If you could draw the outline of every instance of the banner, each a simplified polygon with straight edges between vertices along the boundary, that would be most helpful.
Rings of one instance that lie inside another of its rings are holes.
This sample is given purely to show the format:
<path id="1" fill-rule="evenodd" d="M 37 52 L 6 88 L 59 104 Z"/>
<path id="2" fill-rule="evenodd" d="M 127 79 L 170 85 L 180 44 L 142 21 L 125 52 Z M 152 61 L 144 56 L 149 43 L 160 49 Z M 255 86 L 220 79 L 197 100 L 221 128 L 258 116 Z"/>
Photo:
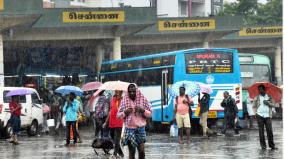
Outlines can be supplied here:
<path id="1" fill-rule="evenodd" d="M 98 22 L 102 22 L 124 22 L 125 20 L 125 12 L 123 11 L 94 11 L 92 12 L 63 12 L 63 22 L 66 23 L 84 23 L 89 22 L 93 23 Z"/>
<path id="2" fill-rule="evenodd" d="M 0 10 L 4 10 L 4 0 L 0 0 Z"/>
<path id="3" fill-rule="evenodd" d="M 243 28 L 243 29 L 239 31 L 239 36 L 271 36 L 280 35 L 281 37 L 282 33 L 282 26 L 272 26 L 270 27 L 253 27 Z"/>
<path id="4" fill-rule="evenodd" d="M 159 21 L 158 24 L 159 31 L 172 31 L 189 30 L 211 30 L 215 29 L 215 20 L 213 19 L 206 19 L 204 20 L 165 20 L 167 21 L 163 20 Z"/>

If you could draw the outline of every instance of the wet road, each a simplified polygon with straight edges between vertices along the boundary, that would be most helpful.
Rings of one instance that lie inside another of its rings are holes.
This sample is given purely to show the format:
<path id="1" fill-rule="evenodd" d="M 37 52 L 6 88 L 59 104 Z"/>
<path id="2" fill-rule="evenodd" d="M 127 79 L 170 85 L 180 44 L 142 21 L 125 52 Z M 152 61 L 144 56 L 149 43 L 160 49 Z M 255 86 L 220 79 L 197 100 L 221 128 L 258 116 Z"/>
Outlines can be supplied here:
<path id="1" fill-rule="evenodd" d="M 177 140 L 173 138 L 169 138 L 167 134 L 148 134 L 148 140 L 146 144 L 146 158 L 157 159 L 163 158 L 167 159 L 201 158 L 205 159 L 210 158 L 234 159 L 251 158 L 282 158 L 282 145 L 283 141 L 282 134 L 282 121 L 273 121 L 274 139 L 276 145 L 279 149 L 275 151 L 268 149 L 265 152 L 260 149 L 257 130 L 245 130 L 241 131 L 241 136 L 237 137 L 215 137 L 205 138 L 197 136 L 192 136 L 190 145 L 181 145 L 177 144 Z M 75 147 L 64 147 L 64 133 L 57 137 L 47 135 L 43 135 L 36 137 L 31 137 L 23 136 L 19 138 L 20 145 L 15 146 L 9 143 L 5 140 L 0 140 L 0 159 L 9 158 L 37 159 L 40 158 L 62 158 L 66 159 L 77 158 L 110 158 L 104 155 L 102 150 L 96 150 L 99 154 L 98 157 L 90 146 L 93 138 L 92 137 L 93 135 L 91 131 L 93 129 L 85 129 L 80 131 L 82 136 L 83 136 L 84 142 Z M 123 149 L 127 159 L 127 149 L 125 146 Z"/>

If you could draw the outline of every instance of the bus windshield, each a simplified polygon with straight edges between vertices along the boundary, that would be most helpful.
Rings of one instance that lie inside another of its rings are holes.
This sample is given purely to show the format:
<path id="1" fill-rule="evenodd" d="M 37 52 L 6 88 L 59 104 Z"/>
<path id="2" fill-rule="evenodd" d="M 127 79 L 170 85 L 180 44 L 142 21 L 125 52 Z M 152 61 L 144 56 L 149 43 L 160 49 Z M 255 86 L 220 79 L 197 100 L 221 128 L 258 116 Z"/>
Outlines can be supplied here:
<path id="1" fill-rule="evenodd" d="M 270 79 L 271 79 L 269 70 L 269 66 L 267 65 L 258 65 L 242 64 L 241 67 L 241 74 L 243 87 L 246 88 L 250 87 L 253 84 L 257 82 L 271 82 Z"/>

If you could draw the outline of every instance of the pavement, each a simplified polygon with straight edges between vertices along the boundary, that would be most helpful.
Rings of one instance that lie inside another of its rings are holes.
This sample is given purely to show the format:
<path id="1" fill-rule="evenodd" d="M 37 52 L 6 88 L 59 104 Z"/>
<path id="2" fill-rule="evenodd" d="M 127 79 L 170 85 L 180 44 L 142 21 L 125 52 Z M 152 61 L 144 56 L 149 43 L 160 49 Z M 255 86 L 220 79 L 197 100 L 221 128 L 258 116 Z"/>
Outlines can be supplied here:
<path id="1" fill-rule="evenodd" d="M 202 159 L 216 158 L 229 159 L 240 159 L 245 158 L 256 159 L 261 158 L 278 159 L 282 158 L 283 130 L 282 121 L 276 120 L 278 121 L 273 121 L 274 141 L 278 150 L 275 151 L 268 149 L 264 151 L 260 149 L 258 134 L 258 130 L 245 130 L 241 131 L 241 135 L 236 137 L 232 136 L 233 131 L 229 131 L 227 136 L 215 136 L 207 138 L 195 135 L 191 136 L 189 145 L 183 144 L 182 145 L 178 144 L 176 138 L 170 138 L 168 132 L 160 133 L 148 133 L 147 141 L 145 149 L 146 151 L 146 158 L 155 159 L 188 159 L 186 158 L 195 159 L 195 158 Z M 40 158 L 49 159 L 69 159 L 92 158 L 111 158 L 112 156 L 105 155 L 101 149 L 97 150 L 100 156 L 97 156 L 91 146 L 94 134 L 93 129 L 85 127 L 81 129 L 80 133 L 83 138 L 83 143 L 79 143 L 76 147 L 72 146 L 68 147 L 64 147 L 64 132 L 62 131 L 59 136 L 45 135 L 41 135 L 34 137 L 30 137 L 23 135 L 19 137 L 20 145 L 14 145 L 3 139 L 0 140 L 0 159 L 14 159 L 18 158 L 29 159 L 42 159 Z M 122 147 L 125 154 L 125 158 L 128 158 L 128 154 L 127 147 Z"/>

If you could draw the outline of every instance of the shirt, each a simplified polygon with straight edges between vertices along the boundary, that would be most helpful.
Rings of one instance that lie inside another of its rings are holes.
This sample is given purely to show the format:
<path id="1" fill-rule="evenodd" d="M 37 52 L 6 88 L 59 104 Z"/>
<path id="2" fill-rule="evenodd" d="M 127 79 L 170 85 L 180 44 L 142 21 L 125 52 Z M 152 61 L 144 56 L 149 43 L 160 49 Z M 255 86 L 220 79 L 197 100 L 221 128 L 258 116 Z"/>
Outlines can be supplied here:
<path id="1" fill-rule="evenodd" d="M 258 107 L 257 112 L 258 115 L 263 117 L 265 118 L 270 117 L 269 114 L 269 106 L 264 104 L 263 101 L 265 100 L 269 100 L 269 98 L 267 94 L 264 95 L 266 96 L 259 95 L 260 102 L 260 106 Z"/>
<path id="2" fill-rule="evenodd" d="M 18 105 L 21 105 L 18 103 L 14 102 L 10 102 L 9 105 L 10 112 L 13 112 L 11 111 L 18 107 Z M 17 110 L 10 114 L 17 116 L 20 116 L 21 114 L 21 108 Z"/>
<path id="3" fill-rule="evenodd" d="M 79 106 L 79 100 L 78 102 L 75 98 L 74 101 L 69 104 L 68 105 L 68 101 L 67 103 L 66 101 L 64 106 L 63 111 L 66 115 L 66 121 L 77 121 L 77 114 Z"/>
<path id="4" fill-rule="evenodd" d="M 109 125 L 110 128 L 122 128 L 123 124 L 123 120 L 122 119 L 118 119 L 117 116 L 118 109 L 120 105 L 121 101 L 122 100 L 115 98 L 117 97 L 113 97 L 110 104 L 110 110 Z"/>
<path id="5" fill-rule="evenodd" d="M 181 115 L 185 115 L 185 114 L 189 113 L 189 105 L 187 103 L 183 103 L 183 100 L 187 100 L 186 97 L 187 96 L 179 96 L 177 100 L 177 104 L 175 99 L 175 105 L 177 105 L 177 113 Z M 190 101 L 187 102 L 192 102 L 192 100 L 188 97 Z"/>
<path id="6" fill-rule="evenodd" d="M 124 123 L 126 128 L 137 128 L 146 126 L 146 118 L 147 118 L 151 117 L 152 113 L 152 109 L 150 104 L 147 99 L 143 96 L 141 92 L 137 89 L 136 92 L 136 98 L 134 101 L 129 98 L 129 95 L 126 95 L 121 102 L 119 110 L 117 114 L 117 117 L 121 119 L 124 119 Z M 145 111 L 143 114 L 135 112 L 135 107 L 140 107 L 144 109 Z M 132 108 L 133 110 L 127 117 L 124 112 L 124 111 L 129 108 Z"/>

